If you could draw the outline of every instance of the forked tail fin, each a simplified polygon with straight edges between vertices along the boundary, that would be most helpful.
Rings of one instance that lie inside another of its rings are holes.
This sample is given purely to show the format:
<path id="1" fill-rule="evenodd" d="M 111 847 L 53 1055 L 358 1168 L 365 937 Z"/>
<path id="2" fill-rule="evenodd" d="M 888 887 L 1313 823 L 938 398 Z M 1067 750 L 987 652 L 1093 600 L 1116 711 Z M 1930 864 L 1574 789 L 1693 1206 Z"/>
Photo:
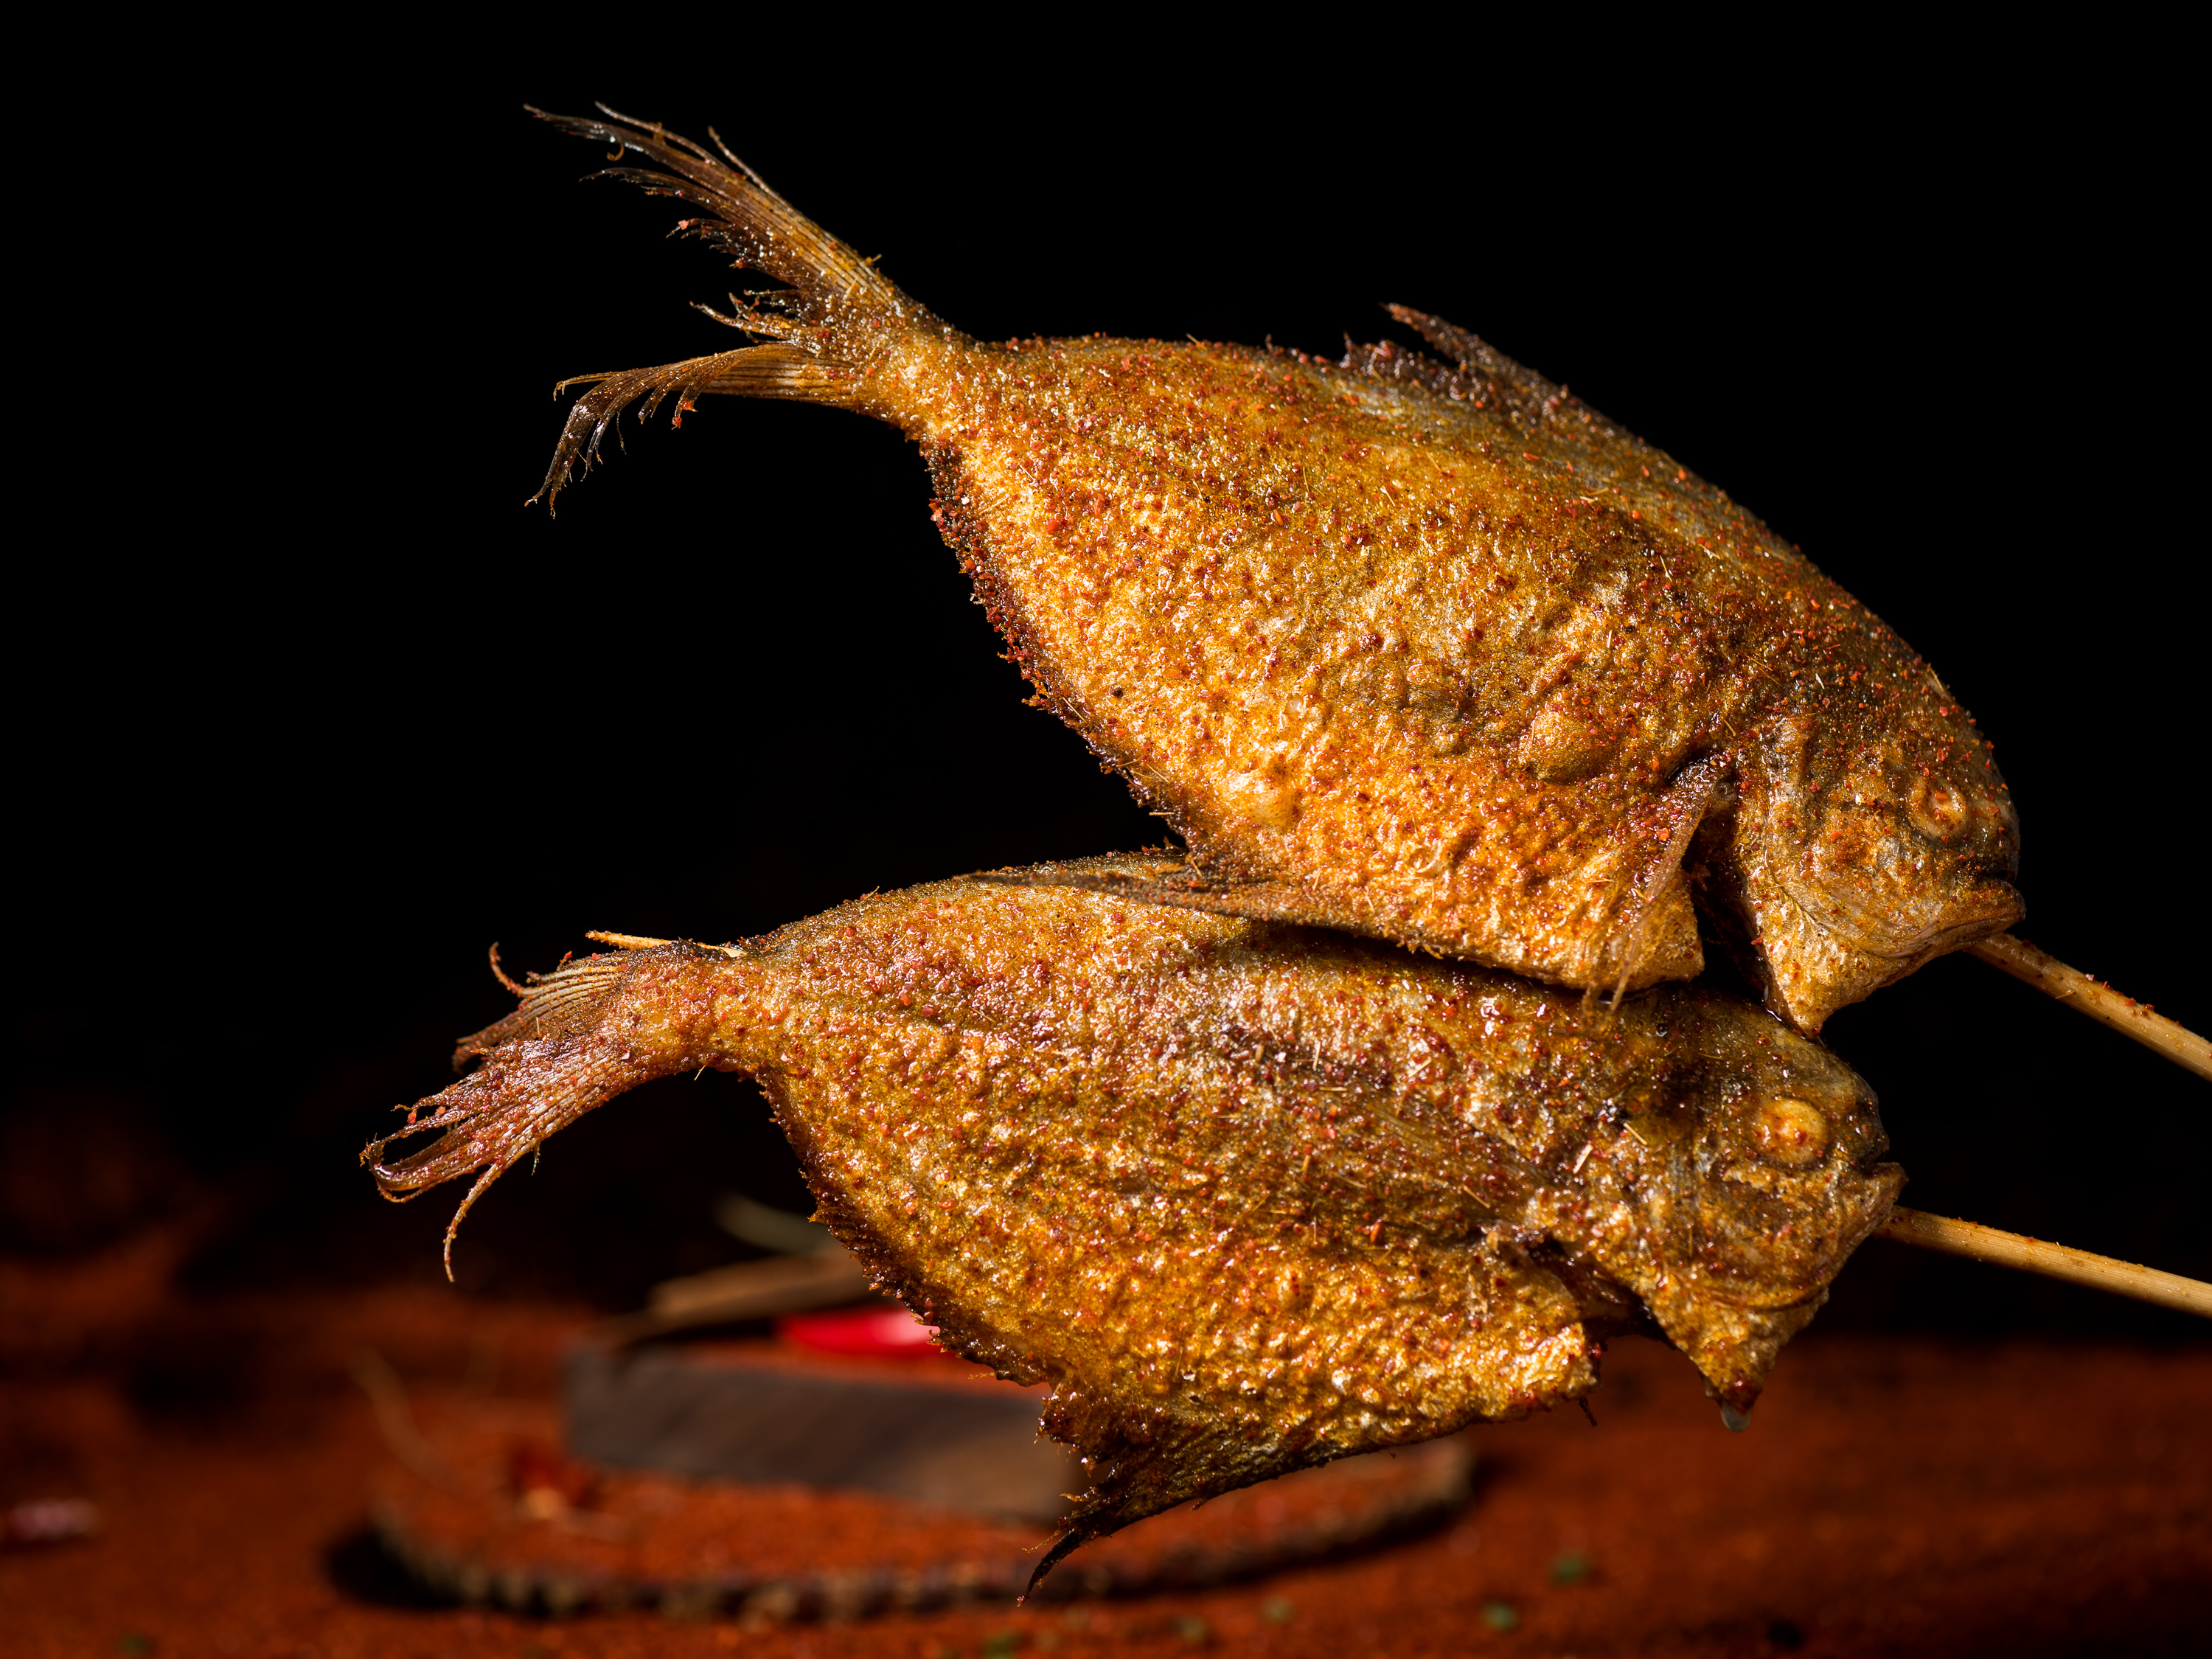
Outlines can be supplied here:
<path id="1" fill-rule="evenodd" d="M 606 168 L 591 176 L 626 179 L 702 209 L 707 216 L 679 221 L 677 233 L 702 238 L 729 253 L 738 268 L 757 268 L 790 286 L 782 290 L 732 299 L 731 315 L 697 307 L 716 319 L 769 343 L 647 368 L 570 377 L 556 386 L 592 385 L 572 408 L 544 480 L 532 501 L 544 499 L 550 508 L 580 459 L 586 471 L 599 458 L 600 441 L 623 407 L 643 397 L 648 420 L 668 394 L 676 393 L 675 423 L 703 395 L 714 392 L 839 404 L 895 333 L 939 324 L 849 247 L 797 212 L 708 130 L 721 158 L 702 145 L 599 105 L 603 118 L 566 117 L 530 108 L 531 113 L 568 132 L 619 146 L 659 163 L 659 169 L 627 166 Z"/>
<path id="2" fill-rule="evenodd" d="M 372 1141 L 362 1153 L 386 1198 L 400 1203 L 445 1182 L 481 1171 L 446 1231 L 445 1261 L 451 1277 L 451 1246 L 464 1217 L 499 1176 L 588 1111 L 653 1078 L 726 1062 L 714 1045 L 712 1021 L 702 1018 L 699 981 L 731 967 L 728 952 L 678 941 L 620 957 L 594 957 L 532 978 L 518 1008 L 501 1021 L 461 1041 L 454 1057 L 457 1069 L 481 1056 L 482 1067 L 408 1111 L 408 1122 L 394 1133 Z M 434 1130 L 444 1132 L 432 1146 L 387 1163 L 383 1157 L 391 1142 Z"/>

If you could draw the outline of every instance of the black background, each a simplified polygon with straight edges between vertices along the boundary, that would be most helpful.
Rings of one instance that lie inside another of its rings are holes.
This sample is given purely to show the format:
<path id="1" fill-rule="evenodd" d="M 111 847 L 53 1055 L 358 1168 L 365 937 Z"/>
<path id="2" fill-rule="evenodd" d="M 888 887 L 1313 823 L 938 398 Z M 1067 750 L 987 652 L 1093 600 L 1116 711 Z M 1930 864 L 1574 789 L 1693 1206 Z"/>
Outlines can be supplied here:
<path id="1" fill-rule="evenodd" d="M 2212 1025 L 2203 951 L 2203 534 L 2189 516 L 2199 339 L 2169 135 L 2108 84 L 2092 118 L 2078 75 L 2012 73 L 1972 56 L 1821 82 L 1800 62 L 1747 83 L 1698 68 L 1588 73 L 1562 40 L 1507 93 L 1445 42 L 1266 63 L 1231 53 L 1006 65 L 894 48 L 875 70 L 714 43 L 667 43 L 647 66 L 451 69 L 257 114 L 175 92 L 131 174 L 91 178 L 69 212 L 132 233 L 64 268 L 134 299 L 108 320 L 108 392 L 130 406 L 16 483 L 53 515 L 20 547 L 12 690 L 19 892 L 11 1103 L 0 1123 L 0 1249 L 62 1257 L 168 1213 L 203 1218 L 202 1287 L 430 1276 L 453 1189 L 402 1210 L 380 1204 L 354 1155 L 400 1103 L 441 1086 L 451 1040 L 509 1006 L 483 963 L 549 967 L 591 927 L 718 939 L 760 932 L 856 894 L 999 864 L 1142 845 L 1159 830 L 1024 691 L 927 519 L 925 473 L 897 433 L 842 413 L 723 399 L 641 433 L 548 515 L 526 508 L 560 426 L 554 380 L 720 349 L 732 337 L 685 307 L 752 282 L 665 232 L 679 212 L 622 184 L 576 182 L 604 155 L 522 114 L 609 102 L 698 137 L 710 123 L 787 195 L 945 317 L 981 337 L 1083 332 L 1277 342 L 1316 351 L 1386 332 L 1386 300 L 1460 321 L 1663 447 L 1760 513 L 1926 653 L 1992 735 L 2024 821 L 2029 938 L 2201 1029 Z M 1952 957 L 1833 1020 L 1829 1040 L 1878 1087 L 1911 1203 L 2207 1276 L 2208 1087 L 1974 961 Z M 635 1304 L 653 1279 L 745 1255 L 710 1221 L 723 1191 L 805 1207 L 755 1090 L 714 1074 L 650 1086 L 582 1121 L 478 1207 L 455 1255 L 464 1290 Z M 1876 1243 L 1847 1269 L 1824 1325 L 2189 1339 L 2193 1321 Z M 728 73 L 676 72 L 720 51 Z"/>

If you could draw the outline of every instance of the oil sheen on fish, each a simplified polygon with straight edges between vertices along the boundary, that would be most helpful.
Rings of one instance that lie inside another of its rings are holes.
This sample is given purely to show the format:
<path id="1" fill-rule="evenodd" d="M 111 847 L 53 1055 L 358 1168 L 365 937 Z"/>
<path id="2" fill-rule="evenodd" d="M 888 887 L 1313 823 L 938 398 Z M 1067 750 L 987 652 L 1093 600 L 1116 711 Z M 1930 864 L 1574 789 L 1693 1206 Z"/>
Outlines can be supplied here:
<path id="1" fill-rule="evenodd" d="M 608 377 L 575 404 L 541 493 L 553 496 L 628 402 L 727 392 L 840 404 L 895 423 L 924 448 L 941 526 L 1039 696 L 1186 839 L 1198 875 L 1152 897 L 1353 931 L 1571 986 L 1617 990 L 1700 971 L 1699 909 L 1779 1014 L 1812 1032 L 1838 1006 L 2018 919 L 2016 818 L 1987 743 L 1935 672 L 1878 619 L 1723 493 L 1461 329 L 1401 309 L 1396 313 L 1449 362 L 1385 344 L 1336 363 L 1240 346 L 1091 338 L 982 343 L 944 324 L 738 167 L 653 127 L 547 117 L 653 159 L 666 171 L 614 170 L 703 210 L 683 226 L 793 286 L 730 320 L 769 343 Z"/>
<path id="2" fill-rule="evenodd" d="M 482 1066 L 410 1114 L 408 1133 L 444 1133 L 411 1157 L 368 1149 L 385 1189 L 403 1195 L 478 1170 L 477 1192 L 574 1119 L 647 1079 L 712 1066 L 757 1078 L 770 1096 L 831 1230 L 955 1351 L 1019 1382 L 1053 1384 L 1043 1426 L 1081 1453 L 1089 1478 L 1052 1555 L 1151 1513 L 1297 1468 L 1550 1407 L 1594 1388 L 1603 1337 L 1642 1331 L 1680 1348 L 1731 1414 L 1748 1411 L 1781 1346 L 1814 1315 L 1841 1263 L 1888 1212 L 1900 1186 L 1869 1088 L 1838 1059 L 1749 1004 L 1705 987 L 1671 984 L 1629 998 L 1614 1016 L 1531 981 L 1334 933 L 1139 902 L 1097 889 L 1171 875 L 1171 858 L 1131 854 L 868 896 L 738 946 L 665 945 L 574 963 L 536 982 L 515 1013 L 461 1046 Z"/>

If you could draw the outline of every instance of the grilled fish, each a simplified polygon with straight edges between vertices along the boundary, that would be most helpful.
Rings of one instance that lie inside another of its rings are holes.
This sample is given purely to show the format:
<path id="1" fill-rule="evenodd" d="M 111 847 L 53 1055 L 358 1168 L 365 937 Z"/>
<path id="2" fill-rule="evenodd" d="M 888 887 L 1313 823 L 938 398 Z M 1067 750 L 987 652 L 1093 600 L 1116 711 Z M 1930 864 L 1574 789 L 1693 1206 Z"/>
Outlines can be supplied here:
<path id="1" fill-rule="evenodd" d="M 1811 1317 L 1845 1258 L 1887 1214 L 1900 1186 L 1869 1089 L 1834 1056 L 1749 1004 L 1705 986 L 1665 984 L 1607 1013 L 1531 981 L 1334 933 L 1128 900 L 1102 887 L 1172 879 L 1181 865 L 1164 854 L 1085 860 L 866 896 L 756 941 L 712 948 L 680 941 L 574 963 L 535 982 L 510 1017 L 463 1042 L 456 1063 L 483 1062 L 363 1154 L 394 1197 L 477 1171 L 463 1212 L 500 1173 L 573 1120 L 647 1079 L 710 1066 L 753 1076 L 769 1092 L 831 1230 L 954 1351 L 1020 1382 L 1053 1384 L 1043 1426 L 1079 1451 L 1089 1480 L 1047 1559 L 1147 1514 L 1301 1467 L 1526 1413 L 1587 1393 L 1608 1335 L 1640 1331 L 1681 1349 L 1740 1427 L 1782 1345 Z M 388 1140 L 434 1130 L 441 1138 L 410 1156 L 388 1155 Z"/>
<path id="2" fill-rule="evenodd" d="M 1700 915 L 1779 1015 L 1811 1033 L 1838 1007 L 2019 919 L 2017 818 L 1988 744 L 1957 699 L 1898 635 L 1726 495 L 1462 329 L 1399 309 L 1440 357 L 1382 343 L 1333 363 L 1269 349 L 1095 338 L 981 343 L 940 321 L 737 163 L 640 123 L 545 118 L 659 164 L 610 170 L 702 210 L 680 226 L 792 286 L 720 318 L 765 343 L 596 380 L 573 408 L 540 494 L 550 502 L 629 402 L 675 397 L 676 419 L 708 392 L 793 398 L 849 408 L 894 423 L 923 447 L 940 526 L 1037 693 L 1185 839 L 1194 870 L 1142 896 L 1256 917 L 1341 928 L 1573 987 L 1620 992 L 1701 971 Z"/>

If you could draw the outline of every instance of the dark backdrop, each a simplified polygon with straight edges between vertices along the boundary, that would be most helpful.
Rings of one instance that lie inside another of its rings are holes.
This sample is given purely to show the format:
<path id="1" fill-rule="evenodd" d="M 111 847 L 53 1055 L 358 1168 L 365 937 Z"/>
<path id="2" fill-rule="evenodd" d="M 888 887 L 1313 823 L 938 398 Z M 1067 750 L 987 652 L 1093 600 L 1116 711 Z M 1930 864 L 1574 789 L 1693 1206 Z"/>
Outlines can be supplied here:
<path id="1" fill-rule="evenodd" d="M 1012 75 L 949 56 L 860 75 L 794 61 L 776 74 L 459 72 L 218 122 L 184 91 L 146 159 L 190 161 L 137 207 L 161 258 L 121 257 L 103 280 L 154 281 L 109 327 L 169 313 L 188 350 L 118 372 L 135 424 L 86 434 L 101 464 L 17 486 L 64 505 L 23 558 L 13 665 L 19 887 L 14 1093 L 0 1127 L 0 1249 L 66 1255 L 171 1213 L 206 1229 L 191 1273 L 204 1286 L 430 1275 L 453 1190 L 401 1210 L 380 1204 L 354 1156 L 392 1106 L 441 1086 L 451 1040 L 507 1006 L 483 959 L 548 967 L 592 927 L 716 939 L 760 932 L 857 893 L 994 865 L 1142 844 L 1159 830 L 1024 691 L 927 519 L 925 473 L 894 431 L 823 410 L 712 399 L 676 433 L 659 422 L 546 514 L 525 508 L 560 425 L 553 380 L 720 349 L 730 337 L 684 307 L 741 284 L 704 248 L 663 239 L 678 210 L 623 185 L 577 183 L 599 155 L 520 112 L 611 103 L 698 136 L 711 122 L 780 189 L 944 315 L 980 336 L 1091 331 L 1338 348 L 1398 300 L 1471 326 L 1748 502 L 1929 655 L 1992 733 L 2024 819 L 2029 937 L 2200 1028 L 2212 1024 L 2202 951 L 2203 536 L 2187 527 L 2182 400 L 2201 362 L 2166 134 L 2134 114 L 2089 120 L 2053 82 L 1972 66 L 1881 70 L 1832 95 L 1784 66 L 1759 89 L 1627 74 L 1508 95 L 1449 68 L 1437 64 L 1153 59 Z M 1877 1086 L 1913 1204 L 2211 1274 L 2203 1190 L 2212 1129 L 2207 1086 L 1971 960 L 1954 957 L 1834 1019 L 1829 1037 Z M 584 1121 L 479 1206 L 456 1256 L 465 1288 L 635 1304 L 653 1279 L 745 1255 L 710 1222 L 723 1191 L 803 1207 L 794 1171 L 752 1087 L 714 1075 L 655 1085 Z M 2189 1321 L 1875 1243 L 1845 1273 L 1829 1323 L 2186 1337 Z"/>

